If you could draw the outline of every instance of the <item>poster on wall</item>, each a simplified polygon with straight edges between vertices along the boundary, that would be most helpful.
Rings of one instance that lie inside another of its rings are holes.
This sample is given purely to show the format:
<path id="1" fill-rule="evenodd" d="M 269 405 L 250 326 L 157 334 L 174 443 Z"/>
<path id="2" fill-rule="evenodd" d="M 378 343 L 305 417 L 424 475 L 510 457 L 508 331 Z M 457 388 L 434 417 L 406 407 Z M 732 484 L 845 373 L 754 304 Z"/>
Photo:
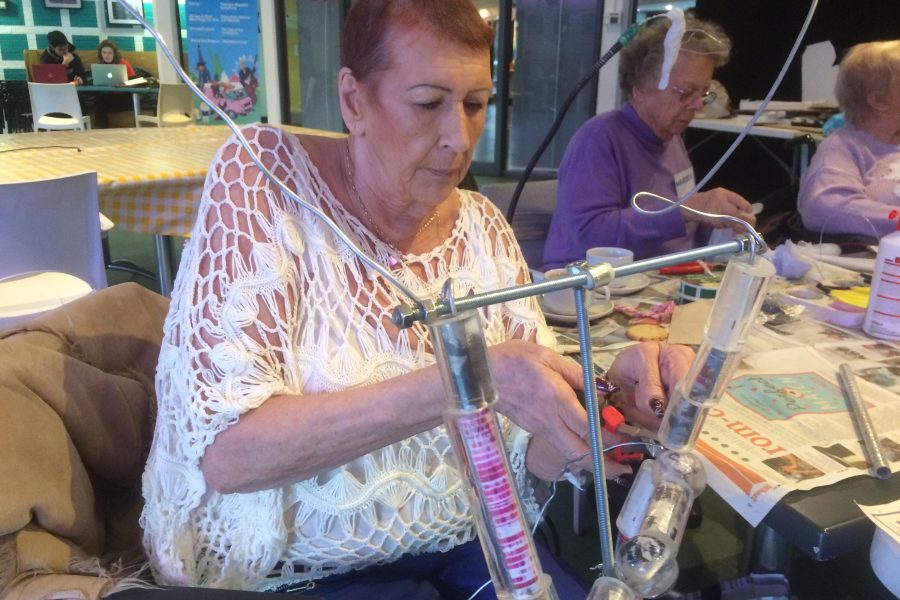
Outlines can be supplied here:
<path id="1" fill-rule="evenodd" d="M 222 119 L 210 106 L 218 106 L 237 123 L 258 122 L 265 113 L 265 90 L 259 46 L 257 2 L 242 1 L 222 2 L 215 0 L 187 0 L 185 4 L 189 69 L 192 78 L 205 95 L 204 101 L 199 102 L 200 123 L 221 123 Z"/>

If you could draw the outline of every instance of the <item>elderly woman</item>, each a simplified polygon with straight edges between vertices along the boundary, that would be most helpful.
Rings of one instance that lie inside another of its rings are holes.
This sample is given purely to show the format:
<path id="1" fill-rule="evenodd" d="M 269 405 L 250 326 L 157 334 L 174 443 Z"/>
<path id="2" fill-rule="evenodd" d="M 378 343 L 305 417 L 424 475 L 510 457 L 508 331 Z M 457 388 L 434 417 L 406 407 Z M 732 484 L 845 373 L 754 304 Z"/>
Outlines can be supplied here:
<path id="1" fill-rule="evenodd" d="M 696 113 L 715 97 L 709 89 L 714 69 L 727 61 L 730 51 L 730 41 L 717 25 L 686 15 L 686 30 L 665 89 L 659 89 L 664 53 L 663 42 L 671 22 L 663 18 L 653 20 L 620 52 L 619 85 L 627 102 L 619 109 L 596 116 L 586 122 L 571 139 L 559 168 L 558 199 L 545 246 L 544 262 L 547 269 L 585 258 L 587 248 L 598 246 L 616 246 L 632 249 L 637 260 L 702 245 L 709 233 L 708 228 L 698 228 L 698 218 L 691 213 L 676 210 L 660 215 L 642 215 L 631 207 L 631 199 L 636 192 L 647 191 L 672 199 L 680 198 L 694 187 L 695 181 L 692 165 L 681 137 Z M 749 203 L 738 194 L 721 188 L 694 194 L 685 205 L 707 212 L 731 215 L 755 223 Z M 640 207 L 659 208 L 660 203 L 644 198 L 639 200 Z"/>
<path id="2" fill-rule="evenodd" d="M 859 44 L 852 48 L 841 61 L 835 90 L 838 101 L 844 111 L 846 124 L 820 144 L 801 183 L 798 200 L 798 207 L 805 228 L 817 232 L 852 234 L 880 237 L 896 229 L 897 223 L 889 218 L 890 210 L 900 207 L 900 40 Z"/>
<path id="3" fill-rule="evenodd" d="M 234 139 L 222 148 L 210 170 L 195 228 L 183 255 L 167 321 L 157 374 L 158 420 L 144 481 L 144 542 L 159 580 L 172 584 L 268 590 L 316 583 L 315 595 L 341 598 L 466 597 L 489 578 L 441 416 L 447 405 L 425 328 L 396 329 L 389 314 L 404 298 L 386 279 L 363 264 L 331 230 L 266 180 Z M 468 0 L 362 0 L 347 15 L 338 88 L 348 139 L 296 136 L 272 127 L 248 127 L 244 133 L 265 164 L 299 195 L 326 213 L 342 230 L 421 298 L 435 297 L 450 274 L 463 294 L 525 282 L 528 272 L 507 222 L 483 196 L 456 188 L 466 172 L 483 125 L 492 86 L 489 58 L 492 33 Z M 533 298 L 481 311 L 511 464 L 527 511 L 534 515 L 537 507 L 528 475 L 555 480 L 573 460 L 572 469 L 589 468 L 586 415 L 576 396 L 581 370 L 546 347 L 554 342 Z M 683 347 L 646 344 L 622 353 L 609 374 L 631 392 L 636 409 L 652 420 L 651 403 L 666 397 L 664 387 L 685 373 L 692 354 Z M 584 597 L 580 586 L 543 555 L 561 598 Z M 610 476 L 624 472 L 621 465 L 609 463 Z"/>

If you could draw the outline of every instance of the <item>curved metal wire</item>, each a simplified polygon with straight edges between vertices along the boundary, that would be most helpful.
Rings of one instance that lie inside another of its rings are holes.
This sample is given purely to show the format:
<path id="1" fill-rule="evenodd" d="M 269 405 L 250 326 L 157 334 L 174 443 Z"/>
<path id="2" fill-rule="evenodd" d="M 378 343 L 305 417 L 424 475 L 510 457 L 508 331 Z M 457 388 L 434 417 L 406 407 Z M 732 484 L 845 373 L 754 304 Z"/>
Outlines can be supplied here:
<path id="1" fill-rule="evenodd" d="M 723 222 L 729 222 L 740 226 L 745 229 L 753 244 L 750 252 L 755 252 L 758 247 L 766 247 L 765 242 L 761 236 L 748 222 L 733 216 L 701 211 L 682 204 L 687 198 L 680 201 L 674 201 L 663 196 L 650 192 L 643 191 L 634 195 L 633 202 L 637 208 L 637 198 L 644 196 L 648 196 L 671 204 L 683 210 L 708 219 Z M 674 208 L 672 206 L 656 211 L 650 211 L 646 209 L 638 209 L 642 212 L 653 214 L 665 212 Z"/>

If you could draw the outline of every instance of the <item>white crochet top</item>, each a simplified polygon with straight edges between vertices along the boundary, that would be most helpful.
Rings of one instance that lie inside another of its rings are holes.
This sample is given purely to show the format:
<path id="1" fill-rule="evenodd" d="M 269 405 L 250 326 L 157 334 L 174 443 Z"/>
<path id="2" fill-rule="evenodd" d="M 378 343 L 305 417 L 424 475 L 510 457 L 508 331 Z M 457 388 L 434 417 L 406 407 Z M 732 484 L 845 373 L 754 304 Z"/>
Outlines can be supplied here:
<path id="1" fill-rule="evenodd" d="M 434 362 L 425 329 L 419 324 L 398 333 L 389 320 L 392 309 L 405 299 L 378 275 L 365 267 L 325 224 L 275 189 L 247 160 L 232 137 L 219 152 L 208 175 L 196 225 L 183 254 L 167 319 L 157 373 L 158 417 L 144 480 L 143 541 L 158 580 L 169 584 L 265 590 L 398 559 L 405 554 L 447 550 L 475 536 L 460 475 L 451 462 L 452 448 L 442 425 L 290 486 L 250 493 L 221 494 L 207 488 L 198 462 L 215 436 L 273 395 L 338 391 L 394 377 Z M 497 209 L 481 195 L 460 190 L 461 208 L 450 238 L 428 254 L 403 256 L 394 273 L 420 298 L 436 298 L 444 281 L 452 274 L 457 294 L 507 287 L 526 277 L 526 268 L 510 228 Z M 335 199 L 295 136 L 272 127 L 250 126 L 243 131 L 268 166 L 302 197 L 328 214 L 351 239 L 385 265 L 391 251 Z M 554 340 L 533 298 L 489 307 L 481 312 L 488 345 L 516 336 L 552 345 Z M 509 455 L 526 511 L 533 517 L 536 507 L 523 464 L 528 435 L 501 417 Z M 241 176 L 225 177 L 229 167 Z"/>

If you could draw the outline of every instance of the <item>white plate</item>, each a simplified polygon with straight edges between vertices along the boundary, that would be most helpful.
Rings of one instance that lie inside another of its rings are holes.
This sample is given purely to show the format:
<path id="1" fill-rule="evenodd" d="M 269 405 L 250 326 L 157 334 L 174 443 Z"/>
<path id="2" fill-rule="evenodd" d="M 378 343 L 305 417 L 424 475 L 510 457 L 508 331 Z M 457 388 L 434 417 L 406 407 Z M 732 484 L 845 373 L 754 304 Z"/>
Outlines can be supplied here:
<path id="1" fill-rule="evenodd" d="M 628 280 L 622 285 L 617 285 L 615 279 L 609 287 L 611 296 L 620 296 L 633 294 L 646 288 L 652 281 L 650 277 L 642 273 L 639 273 L 634 275 L 628 276 Z M 594 293 L 601 295 L 599 291 Z"/>
<path id="2" fill-rule="evenodd" d="M 612 313 L 614 309 L 614 304 L 610 301 L 598 303 L 592 303 L 589 309 L 589 320 L 593 320 L 604 317 Z M 547 320 L 564 324 L 577 324 L 577 315 L 570 315 L 558 314 L 542 309 Z"/>

